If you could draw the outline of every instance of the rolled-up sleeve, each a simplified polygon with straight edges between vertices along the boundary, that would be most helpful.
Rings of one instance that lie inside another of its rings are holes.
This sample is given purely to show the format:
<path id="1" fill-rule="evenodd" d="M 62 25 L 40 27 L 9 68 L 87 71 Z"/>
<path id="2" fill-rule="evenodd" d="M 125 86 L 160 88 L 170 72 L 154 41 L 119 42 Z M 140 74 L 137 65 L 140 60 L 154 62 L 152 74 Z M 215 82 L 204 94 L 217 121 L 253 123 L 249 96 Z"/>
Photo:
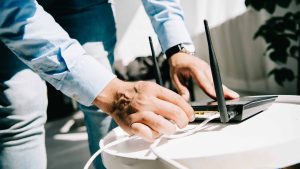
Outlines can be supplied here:
<path id="1" fill-rule="evenodd" d="M 49 14 L 44 11 L 42 7 L 33 0 L 2 0 L 0 4 L 0 40 L 4 42 L 21 60 L 57 89 L 61 91 L 68 96 L 73 98 L 82 104 L 90 106 L 94 99 L 115 76 L 111 71 L 106 68 L 92 57 L 86 54 L 81 45 L 75 40 L 70 38 L 66 32 L 59 26 Z"/>
<path id="2" fill-rule="evenodd" d="M 154 29 L 158 36 L 161 45 L 164 52 L 171 47 L 181 43 L 189 46 L 189 48 L 194 49 L 192 41 L 184 23 L 184 19 L 183 12 L 178 1 L 179 0 L 142 0 L 145 9 L 152 23 Z"/>

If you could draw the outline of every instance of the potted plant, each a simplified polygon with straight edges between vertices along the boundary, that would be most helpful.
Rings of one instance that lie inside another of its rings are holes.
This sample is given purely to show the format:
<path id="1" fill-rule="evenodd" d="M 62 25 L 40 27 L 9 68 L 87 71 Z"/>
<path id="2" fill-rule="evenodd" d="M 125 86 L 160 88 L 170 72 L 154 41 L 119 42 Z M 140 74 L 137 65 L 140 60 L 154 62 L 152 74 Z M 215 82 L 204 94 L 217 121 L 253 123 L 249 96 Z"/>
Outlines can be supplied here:
<path id="1" fill-rule="evenodd" d="M 300 11 L 294 12 L 287 12 L 281 16 L 273 16 L 266 20 L 264 24 L 260 26 L 254 36 L 254 39 L 261 37 L 264 39 L 267 44 L 266 50 L 265 54 L 269 56 L 270 59 L 278 65 L 278 66 L 269 72 L 269 76 L 274 75 L 275 81 L 281 86 L 283 86 L 285 81 L 290 81 L 297 80 L 297 94 L 300 95 L 300 57 L 299 53 L 300 49 Z M 246 0 L 245 2 L 246 6 L 250 6 L 258 11 L 264 9 L 270 14 L 274 14 L 276 7 L 288 8 L 293 3 L 297 5 L 300 5 L 300 0 Z M 298 66 L 296 74 L 289 68 L 285 65 L 287 62 L 288 58 L 294 59 L 297 63 Z"/>

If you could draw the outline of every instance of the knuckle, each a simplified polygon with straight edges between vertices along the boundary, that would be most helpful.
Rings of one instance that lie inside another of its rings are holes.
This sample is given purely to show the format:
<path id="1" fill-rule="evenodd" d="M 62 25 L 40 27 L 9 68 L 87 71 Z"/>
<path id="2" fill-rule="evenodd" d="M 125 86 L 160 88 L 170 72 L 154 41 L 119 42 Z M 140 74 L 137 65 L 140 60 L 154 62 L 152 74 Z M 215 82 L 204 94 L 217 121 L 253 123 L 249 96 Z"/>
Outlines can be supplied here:
<path id="1" fill-rule="evenodd" d="M 177 94 L 174 95 L 174 100 L 176 100 L 176 102 L 181 102 L 185 100 L 182 98 L 183 97 Z"/>
<path id="2" fill-rule="evenodd" d="M 156 84 L 153 82 L 145 81 L 141 81 L 140 83 L 141 89 L 147 89 L 151 88 Z"/>
<path id="3" fill-rule="evenodd" d="M 199 70 L 199 64 L 195 63 L 196 64 L 192 64 L 189 68 L 190 71 L 195 72 L 198 70 Z"/>
<path id="4" fill-rule="evenodd" d="M 182 121 L 182 125 L 185 126 L 187 126 L 189 122 L 188 119 L 189 118 L 184 118 Z"/>
<path id="5" fill-rule="evenodd" d="M 186 113 L 185 113 L 178 108 L 175 112 L 174 110 L 174 115 L 176 119 L 175 120 L 180 127 L 183 127 L 187 125 L 189 121 L 187 116 Z"/>
<path id="6" fill-rule="evenodd" d="M 143 111 L 147 109 L 147 107 L 149 107 L 148 105 L 152 102 L 151 99 L 152 98 L 150 98 L 145 95 L 139 95 L 132 104 L 132 107 L 137 111 Z"/>
<path id="7" fill-rule="evenodd" d="M 130 125 L 131 124 L 135 122 L 135 114 L 132 114 L 127 117 L 127 121 Z"/>
<path id="8" fill-rule="evenodd" d="M 144 101 L 150 99 L 148 98 L 150 97 L 145 94 L 140 94 L 138 97 L 138 101 Z"/>
<path id="9" fill-rule="evenodd" d="M 137 90 L 140 96 L 142 94 L 147 95 L 152 94 L 153 96 L 154 92 L 152 92 L 157 90 L 157 86 L 158 86 L 156 83 L 147 81 L 140 81 L 136 84 L 138 84 L 137 86 Z"/>
<path id="10" fill-rule="evenodd" d="M 140 120 L 142 123 L 146 123 L 144 122 L 148 120 L 148 116 L 147 112 L 141 112 L 140 115 Z"/>
<path id="11" fill-rule="evenodd" d="M 180 116 L 181 112 L 181 111 L 176 108 L 175 108 L 170 112 L 170 116 L 169 114 L 171 120 L 174 120 L 176 123 L 179 119 L 180 121 L 181 114 Z"/>
<path id="12" fill-rule="evenodd" d="M 173 110 L 174 113 L 173 113 L 176 118 L 180 118 L 182 113 L 182 110 L 178 107 L 174 107 Z"/>
<path id="13" fill-rule="evenodd" d="M 153 125 L 159 128 L 163 127 L 164 126 L 163 122 L 161 118 L 159 118 L 153 122 Z"/>
<path id="14" fill-rule="evenodd" d="M 157 114 L 161 114 L 163 117 L 164 118 L 176 121 L 178 117 L 177 113 L 175 109 L 169 109 L 169 110 L 165 112 L 166 111 L 162 111 Z"/>
<path id="15" fill-rule="evenodd" d="M 175 133 L 176 132 L 176 128 L 175 125 L 171 125 L 168 129 L 168 133 L 166 134 L 170 135 Z"/>

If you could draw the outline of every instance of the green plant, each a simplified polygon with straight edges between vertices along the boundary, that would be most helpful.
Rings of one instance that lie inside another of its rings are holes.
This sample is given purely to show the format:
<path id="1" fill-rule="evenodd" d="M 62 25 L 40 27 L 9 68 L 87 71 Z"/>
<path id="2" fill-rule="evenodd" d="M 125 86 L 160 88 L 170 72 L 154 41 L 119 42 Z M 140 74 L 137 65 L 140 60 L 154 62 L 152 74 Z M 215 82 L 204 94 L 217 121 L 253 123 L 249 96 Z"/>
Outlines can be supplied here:
<path id="1" fill-rule="evenodd" d="M 297 78 L 297 94 L 300 95 L 300 57 L 299 53 L 300 49 L 300 11 L 295 12 L 287 12 L 282 16 L 273 16 L 268 19 L 257 31 L 254 36 L 254 39 L 261 37 L 266 41 L 267 45 L 265 54 L 267 54 L 270 58 L 273 61 L 279 65 L 279 67 L 275 68 L 269 72 L 269 76 L 274 75 L 275 80 L 279 85 L 283 86 L 285 81 L 292 81 Z M 258 11 L 264 9 L 269 13 L 272 14 L 274 13 L 277 6 L 284 8 L 288 8 L 293 1 L 297 7 L 300 3 L 300 0 L 246 0 L 245 2 L 246 6 L 250 6 Z M 289 58 L 295 59 L 298 65 L 297 75 L 295 75 L 293 71 L 284 65 Z"/>

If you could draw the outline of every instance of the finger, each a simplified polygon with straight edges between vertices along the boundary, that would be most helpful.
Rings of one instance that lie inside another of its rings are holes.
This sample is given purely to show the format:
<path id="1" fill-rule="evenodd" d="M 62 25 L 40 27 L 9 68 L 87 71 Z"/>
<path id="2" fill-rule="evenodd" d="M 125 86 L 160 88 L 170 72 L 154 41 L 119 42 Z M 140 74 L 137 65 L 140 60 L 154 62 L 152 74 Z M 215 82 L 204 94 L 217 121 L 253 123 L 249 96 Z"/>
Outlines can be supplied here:
<path id="1" fill-rule="evenodd" d="M 145 111 L 136 113 L 130 115 L 133 123 L 141 123 L 146 125 L 158 133 L 166 134 L 168 135 L 173 134 L 176 130 L 176 129 L 175 125 L 161 116 L 154 113 L 155 112 L 148 111 Z"/>
<path id="2" fill-rule="evenodd" d="M 195 69 L 197 70 L 192 70 L 192 76 L 197 85 L 210 97 L 212 98 L 216 98 L 216 95 L 213 83 L 213 81 L 211 81 L 209 77 L 207 77 L 205 73 L 202 71 Z"/>
<path id="3" fill-rule="evenodd" d="M 183 128 L 189 123 L 189 119 L 186 113 L 179 107 L 169 102 L 155 98 L 152 102 L 156 105 L 153 111 L 157 114 L 162 116 L 167 119 L 174 121 L 179 128 Z"/>
<path id="4" fill-rule="evenodd" d="M 224 95 L 226 99 L 234 99 L 239 97 L 239 94 L 225 86 L 226 85 L 223 85 Z"/>
<path id="5" fill-rule="evenodd" d="M 142 138 L 147 141 L 152 142 L 158 137 L 159 137 L 159 133 L 153 130 L 147 126 L 141 123 L 134 123 L 131 125 L 131 129 L 132 133 Z"/>
<path id="6" fill-rule="evenodd" d="M 190 96 L 190 94 L 186 86 L 181 83 L 177 74 L 174 74 L 172 79 L 173 83 L 175 86 L 178 92 L 185 100 L 189 100 Z"/>
<path id="7" fill-rule="evenodd" d="M 227 99 L 234 99 L 239 97 L 239 94 L 235 92 L 232 90 L 231 90 L 224 85 L 222 85 L 223 89 L 224 97 Z M 216 94 L 215 93 L 214 83 L 211 72 L 209 68 L 209 66 L 204 73 L 206 77 L 211 84 L 211 87 L 212 85 L 214 91 L 213 92 L 214 93 L 213 95 L 214 97 L 212 98 L 215 98 Z M 207 92 L 210 93 L 211 93 L 211 92 Z M 208 83 L 207 85 L 209 85 Z M 209 95 L 210 97 L 210 94 Z"/>
<path id="8" fill-rule="evenodd" d="M 195 119 L 194 114 L 194 112 L 191 106 L 184 99 L 184 98 L 174 92 L 170 90 L 165 88 L 158 85 L 157 85 L 154 91 L 157 91 L 156 95 L 160 100 L 164 100 L 166 104 L 168 102 L 170 102 L 166 105 L 175 105 L 181 109 L 186 115 L 190 121 L 193 121 Z"/>
<path id="9" fill-rule="evenodd" d="M 115 121 L 118 125 L 119 126 L 127 133 L 129 134 L 127 135 L 133 135 L 133 133 L 131 131 L 131 126 L 130 128 L 129 124 L 124 123 L 124 121 L 119 118 L 117 118 L 113 116 L 112 116 Z"/>
<path id="10" fill-rule="evenodd" d="M 224 97 L 227 99 L 234 99 L 239 97 L 239 94 L 230 89 L 224 85 L 222 85 L 224 94 Z M 210 69 L 207 69 L 207 71 L 205 71 L 205 74 L 206 76 L 212 84 L 214 83 L 213 80 L 212 75 Z"/>
<path id="11" fill-rule="evenodd" d="M 211 70 L 209 66 L 205 68 L 204 73 L 208 80 L 213 84 L 213 79 Z"/>

